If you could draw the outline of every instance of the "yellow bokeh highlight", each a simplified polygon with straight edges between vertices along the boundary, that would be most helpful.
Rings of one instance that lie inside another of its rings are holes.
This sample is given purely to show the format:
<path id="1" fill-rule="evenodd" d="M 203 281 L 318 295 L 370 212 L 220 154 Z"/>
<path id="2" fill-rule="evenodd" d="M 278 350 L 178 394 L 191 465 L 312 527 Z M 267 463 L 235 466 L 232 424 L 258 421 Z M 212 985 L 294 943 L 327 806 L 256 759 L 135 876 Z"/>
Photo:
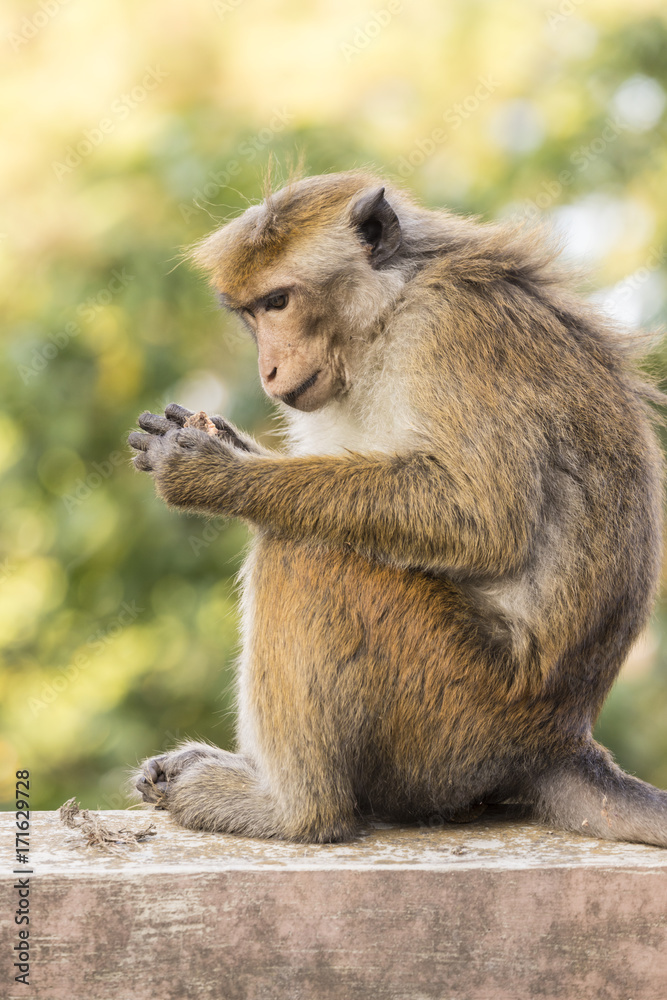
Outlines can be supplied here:
<path id="1" fill-rule="evenodd" d="M 10 568 L 4 578 L 0 580 L 0 645 L 18 641 L 33 636 L 41 615 L 57 606 L 64 596 L 66 580 L 63 568 L 57 560 L 44 558 L 30 558 Z"/>

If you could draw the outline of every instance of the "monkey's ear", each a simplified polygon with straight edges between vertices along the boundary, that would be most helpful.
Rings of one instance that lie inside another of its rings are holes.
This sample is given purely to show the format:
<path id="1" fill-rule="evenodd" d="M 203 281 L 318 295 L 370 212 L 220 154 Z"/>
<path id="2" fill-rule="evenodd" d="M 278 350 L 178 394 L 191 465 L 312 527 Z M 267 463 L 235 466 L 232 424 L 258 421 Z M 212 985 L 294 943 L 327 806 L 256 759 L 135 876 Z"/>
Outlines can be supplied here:
<path id="1" fill-rule="evenodd" d="M 361 240 L 371 248 L 371 263 L 373 267 L 378 267 L 389 259 L 397 251 L 401 238 L 400 224 L 394 211 L 384 196 L 385 188 L 381 187 L 364 194 L 353 205 L 350 218 Z"/>

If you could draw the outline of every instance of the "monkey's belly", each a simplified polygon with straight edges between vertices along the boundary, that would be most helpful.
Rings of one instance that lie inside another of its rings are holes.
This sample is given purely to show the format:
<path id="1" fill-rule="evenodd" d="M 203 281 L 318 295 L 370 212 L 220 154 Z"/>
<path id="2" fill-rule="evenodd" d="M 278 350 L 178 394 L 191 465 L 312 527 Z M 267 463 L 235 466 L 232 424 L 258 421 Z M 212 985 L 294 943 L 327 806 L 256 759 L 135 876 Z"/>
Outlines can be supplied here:
<path id="1" fill-rule="evenodd" d="M 290 767 L 307 753 L 321 759 L 321 766 L 355 772 L 360 800 L 366 797 L 377 811 L 415 813 L 449 804 L 455 809 L 501 788 L 512 759 L 516 758 L 519 728 L 523 745 L 539 738 L 540 723 L 519 707 L 509 711 L 503 689 L 484 650 L 473 608 L 453 583 L 419 573 L 373 563 L 352 552 L 331 551 L 311 544 L 287 542 L 265 534 L 257 540 L 245 571 L 245 645 L 240 678 L 240 735 L 242 748 L 260 759 Z"/>

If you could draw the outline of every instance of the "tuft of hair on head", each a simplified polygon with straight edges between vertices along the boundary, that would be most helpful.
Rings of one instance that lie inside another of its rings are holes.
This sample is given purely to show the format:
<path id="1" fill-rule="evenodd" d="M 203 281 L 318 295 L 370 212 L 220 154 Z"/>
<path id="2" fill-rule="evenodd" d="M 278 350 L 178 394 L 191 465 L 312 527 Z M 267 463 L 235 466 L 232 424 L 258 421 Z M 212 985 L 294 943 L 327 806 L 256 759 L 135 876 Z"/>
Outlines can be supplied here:
<path id="1" fill-rule="evenodd" d="M 277 189 L 276 183 L 277 163 L 274 152 L 270 150 L 262 184 L 262 200 L 267 206 L 271 204 Z M 281 182 L 278 187 L 282 186 Z"/>
<path id="2" fill-rule="evenodd" d="M 262 184 L 262 199 L 267 204 L 277 192 L 284 188 L 290 188 L 306 177 L 306 158 L 304 149 L 300 148 L 295 156 L 288 155 L 285 160 L 284 167 L 281 171 L 276 154 L 271 150 L 269 154 Z"/>
<path id="3" fill-rule="evenodd" d="M 337 173 L 312 177 L 303 176 L 303 162 L 298 162 L 289 181 L 277 190 L 273 188 L 275 169 L 273 163 L 266 179 L 264 200 L 194 245 L 188 255 L 195 264 L 212 275 L 214 285 L 232 295 L 246 283 L 257 270 L 271 265 L 288 247 L 312 237 L 314 233 L 331 224 L 338 225 L 354 196 L 369 188 L 378 187 L 379 178 L 360 172 Z"/>

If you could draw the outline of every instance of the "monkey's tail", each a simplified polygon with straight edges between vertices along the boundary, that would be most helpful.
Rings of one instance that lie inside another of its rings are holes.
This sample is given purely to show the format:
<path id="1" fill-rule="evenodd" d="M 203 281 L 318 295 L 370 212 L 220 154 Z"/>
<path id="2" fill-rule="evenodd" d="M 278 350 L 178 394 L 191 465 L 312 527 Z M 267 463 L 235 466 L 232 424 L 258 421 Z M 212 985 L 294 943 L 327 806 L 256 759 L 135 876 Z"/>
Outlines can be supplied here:
<path id="1" fill-rule="evenodd" d="M 615 764 L 607 751 L 591 739 L 572 756 L 540 776 L 535 783 L 533 802 L 537 817 L 558 828 L 575 831 L 604 839 L 643 843 L 667 847 L 667 793 L 625 773 Z"/>

